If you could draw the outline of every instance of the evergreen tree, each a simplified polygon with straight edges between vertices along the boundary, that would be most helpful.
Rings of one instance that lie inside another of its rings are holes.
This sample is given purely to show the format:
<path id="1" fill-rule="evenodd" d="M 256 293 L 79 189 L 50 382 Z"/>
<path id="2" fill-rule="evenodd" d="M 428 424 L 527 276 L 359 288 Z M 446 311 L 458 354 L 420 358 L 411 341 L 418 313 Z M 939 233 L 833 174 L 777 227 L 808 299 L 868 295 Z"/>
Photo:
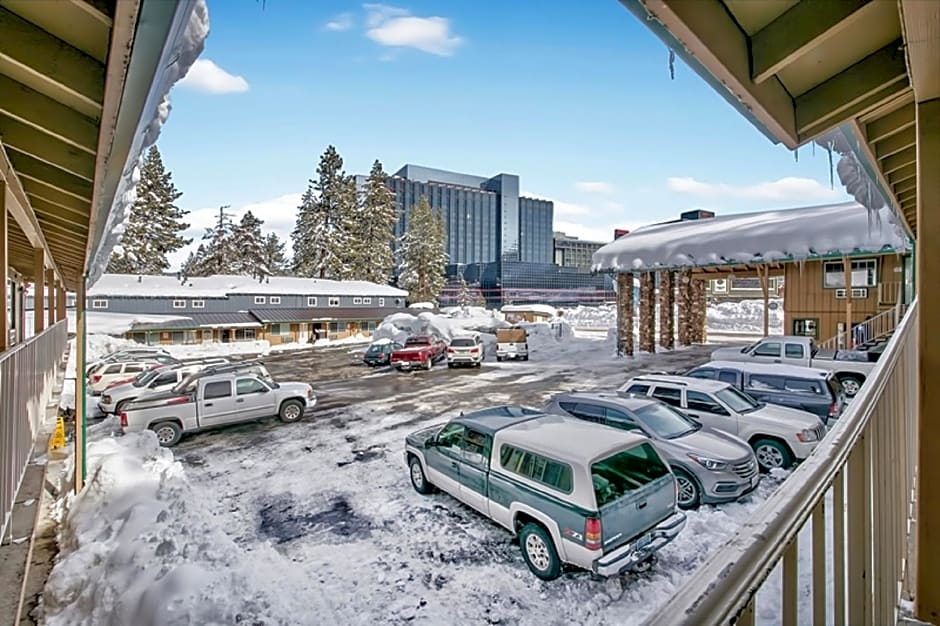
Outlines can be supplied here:
<path id="1" fill-rule="evenodd" d="M 285 250 L 285 243 L 279 238 L 277 234 L 272 232 L 267 234 L 264 241 L 264 261 L 271 274 L 277 276 L 286 274 L 288 266 Z"/>
<path id="2" fill-rule="evenodd" d="M 201 243 L 195 254 L 188 259 L 183 269 L 184 273 L 188 276 L 205 276 L 217 274 L 231 274 L 235 272 L 240 255 L 236 247 L 234 234 L 235 228 L 231 218 L 231 214 L 225 211 L 229 205 L 219 207 L 219 215 L 215 226 L 206 230 Z"/>
<path id="3" fill-rule="evenodd" d="M 350 246 L 354 253 L 353 265 L 355 278 L 381 284 L 388 284 L 395 262 L 392 246 L 395 226 L 399 218 L 399 212 L 394 195 L 388 187 L 386 180 L 387 176 L 380 161 L 376 160 L 366 181 L 361 201 L 358 205 L 358 214 L 353 223 L 352 239 Z"/>
<path id="4" fill-rule="evenodd" d="M 172 174 L 165 169 L 158 149 L 153 145 L 146 155 L 136 190 L 137 197 L 126 223 L 120 246 L 116 247 L 106 271 L 116 273 L 147 274 L 159 274 L 169 269 L 168 255 L 190 244 L 193 240 L 182 237 L 181 233 L 190 226 L 182 221 L 187 212 L 173 204 L 183 195 L 172 182 Z"/>
<path id="5" fill-rule="evenodd" d="M 422 195 L 410 211 L 408 228 L 402 239 L 401 248 L 401 263 L 399 269 L 399 285 L 409 291 L 409 301 L 414 302 L 435 302 L 439 295 L 446 281 L 445 272 L 448 256 L 446 249 L 446 231 L 442 215 L 431 208 L 426 198 Z"/>
<path id="6" fill-rule="evenodd" d="M 295 273 L 300 276 L 343 279 L 353 274 L 355 264 L 353 260 L 357 252 L 352 245 L 352 232 L 357 213 L 357 200 L 354 180 L 343 171 L 343 160 L 331 144 L 322 155 L 317 170 L 318 180 L 310 180 L 298 211 L 295 228 L 292 234 Z"/>
<path id="7" fill-rule="evenodd" d="M 242 217 L 238 225 L 234 228 L 232 236 L 236 258 L 231 269 L 234 274 L 250 276 L 260 278 L 269 276 L 273 273 L 267 264 L 265 242 L 261 229 L 263 221 L 259 219 L 249 210 Z"/>
<path id="8" fill-rule="evenodd" d="M 457 295 L 457 305 L 461 307 L 470 307 L 473 303 L 473 297 L 469 287 L 462 273 L 458 276 L 457 286 L 458 290 Z"/>

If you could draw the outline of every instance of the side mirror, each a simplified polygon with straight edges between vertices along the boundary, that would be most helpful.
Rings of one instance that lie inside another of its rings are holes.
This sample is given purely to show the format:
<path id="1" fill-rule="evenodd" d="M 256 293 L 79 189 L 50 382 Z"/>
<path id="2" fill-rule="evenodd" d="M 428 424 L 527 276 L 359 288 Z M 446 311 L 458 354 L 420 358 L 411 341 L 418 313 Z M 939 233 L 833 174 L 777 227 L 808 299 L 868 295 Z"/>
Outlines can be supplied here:
<path id="1" fill-rule="evenodd" d="M 427 448 L 435 447 L 437 444 L 436 438 L 432 437 L 431 437 L 424 442 L 424 447 Z"/>

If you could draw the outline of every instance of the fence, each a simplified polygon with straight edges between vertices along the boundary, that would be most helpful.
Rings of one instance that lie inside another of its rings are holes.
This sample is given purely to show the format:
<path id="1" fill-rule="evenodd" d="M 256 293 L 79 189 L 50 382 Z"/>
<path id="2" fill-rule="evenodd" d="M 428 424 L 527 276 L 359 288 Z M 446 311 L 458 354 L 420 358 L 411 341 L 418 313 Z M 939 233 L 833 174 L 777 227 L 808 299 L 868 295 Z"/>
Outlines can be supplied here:
<path id="1" fill-rule="evenodd" d="M 821 349 L 846 349 L 852 346 L 862 346 L 875 343 L 879 340 L 883 340 L 893 332 L 902 319 L 905 309 L 905 304 L 899 303 L 875 316 L 856 325 L 850 333 L 842 332 L 818 344 L 817 347 Z"/>
<path id="2" fill-rule="evenodd" d="M 43 332 L 16 346 L 0 355 L 0 454 L 0 533 L 0 537 L 5 536 L 15 497 L 33 449 L 33 444 L 45 417 L 46 404 L 53 390 L 57 367 L 65 350 L 67 339 L 67 322 L 62 320 Z"/>
<path id="3" fill-rule="evenodd" d="M 916 474 L 918 356 L 917 303 L 915 299 L 863 389 L 816 450 L 751 517 L 725 546 L 699 569 L 648 624 L 658 626 L 721 624 L 754 625 L 758 590 L 764 602 L 769 597 L 779 603 L 783 626 L 796 625 L 799 606 L 811 607 L 811 623 L 819 625 L 829 623 L 863 626 L 895 624 L 900 585 L 907 581 L 909 526 Z M 811 599 L 800 599 L 799 533 L 812 518 L 808 555 Z M 764 584 L 771 573 L 782 562 L 782 586 Z"/>

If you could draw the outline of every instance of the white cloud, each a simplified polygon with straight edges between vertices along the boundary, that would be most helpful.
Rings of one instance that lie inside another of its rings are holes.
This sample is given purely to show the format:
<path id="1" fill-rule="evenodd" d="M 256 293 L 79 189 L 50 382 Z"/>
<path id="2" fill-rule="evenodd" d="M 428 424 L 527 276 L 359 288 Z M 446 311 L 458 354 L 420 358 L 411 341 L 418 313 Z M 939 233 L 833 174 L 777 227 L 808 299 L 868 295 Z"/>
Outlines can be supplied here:
<path id="1" fill-rule="evenodd" d="M 764 200 L 809 200 L 838 198 L 841 194 L 836 190 L 830 188 L 813 179 L 797 177 L 787 177 L 774 181 L 761 182 L 749 185 L 733 185 L 725 183 L 713 183 L 703 182 L 690 177 L 672 177 L 667 179 L 667 185 L 671 191 L 707 198 L 738 198 Z"/>
<path id="2" fill-rule="evenodd" d="M 581 181 L 575 183 L 575 187 L 580 191 L 596 194 L 612 194 L 615 190 L 613 185 L 609 183 L 601 181 Z"/>
<path id="3" fill-rule="evenodd" d="M 325 24 L 324 27 L 326 30 L 339 32 L 348 30 L 352 28 L 354 24 L 352 13 L 342 13 L 336 16 Z"/>
<path id="4" fill-rule="evenodd" d="M 623 229 L 632 230 L 642 225 L 641 223 L 631 222 L 618 222 L 603 226 L 588 225 L 577 222 L 558 221 L 556 220 L 554 224 L 554 230 L 563 232 L 567 235 L 577 237 L 583 240 L 601 242 L 610 242 L 614 240 L 614 233 L 615 229 Z"/>
<path id="5" fill-rule="evenodd" d="M 561 201 L 554 201 L 554 216 L 583 216 L 588 215 L 593 211 L 588 207 L 572 203 Z"/>
<path id="6" fill-rule="evenodd" d="M 364 4 L 367 14 L 366 21 L 368 28 L 366 36 L 383 46 L 396 47 L 409 47 L 440 56 L 450 56 L 462 42 L 462 38 L 452 33 L 450 29 L 450 20 L 443 17 L 419 17 L 410 15 L 407 10 L 382 4 Z"/>
<path id="7" fill-rule="evenodd" d="M 178 84 L 187 88 L 213 94 L 220 94 L 244 92 L 249 90 L 249 84 L 245 78 L 227 72 L 208 59 L 197 59 L 186 75 Z"/>

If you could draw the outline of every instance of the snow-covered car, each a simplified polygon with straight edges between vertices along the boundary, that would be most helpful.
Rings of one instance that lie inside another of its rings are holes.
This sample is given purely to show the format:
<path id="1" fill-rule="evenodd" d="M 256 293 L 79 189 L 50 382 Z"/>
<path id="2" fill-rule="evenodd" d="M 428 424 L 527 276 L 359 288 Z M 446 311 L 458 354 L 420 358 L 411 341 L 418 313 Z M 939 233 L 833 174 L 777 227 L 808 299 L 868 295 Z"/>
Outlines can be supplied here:
<path id="1" fill-rule="evenodd" d="M 143 372 L 129 382 L 113 383 L 104 390 L 98 403 L 99 408 L 104 414 L 120 413 L 125 405 L 131 401 L 151 395 L 158 392 L 171 389 L 191 374 L 212 365 L 217 365 L 229 363 L 227 359 L 219 357 L 182 365 L 170 365 L 161 367 Z"/>
<path id="2" fill-rule="evenodd" d="M 480 333 L 476 332 L 464 335 L 460 335 L 453 337 L 446 351 L 448 367 L 452 368 L 461 365 L 465 365 L 473 367 L 480 367 L 484 361 L 485 355 L 485 348 Z"/>
<path id="3" fill-rule="evenodd" d="M 141 431 L 149 429 L 155 432 L 160 445 L 167 447 L 175 445 L 184 434 L 274 416 L 287 423 L 296 422 L 315 407 L 317 399 L 311 385 L 299 382 L 273 383 L 237 365 L 209 367 L 191 376 L 169 391 L 157 393 L 130 403 L 120 415 L 121 425 L 125 432 Z"/>
<path id="4" fill-rule="evenodd" d="M 130 382 L 140 374 L 146 371 L 160 367 L 160 363 L 153 361 L 123 361 L 112 363 L 103 363 L 90 373 L 88 379 L 87 388 L 92 395 L 99 396 L 107 387 L 116 382 Z"/>
<path id="5" fill-rule="evenodd" d="M 394 351 L 401 349 L 403 345 L 396 341 L 386 338 L 375 341 L 367 348 L 363 356 L 363 362 L 367 365 L 372 366 L 389 365 L 391 356 Z"/>
<path id="6" fill-rule="evenodd" d="M 765 471 L 778 468 L 786 468 L 809 456 L 826 433 L 826 428 L 815 414 L 787 407 L 761 403 L 725 382 L 677 376 L 643 375 L 629 380 L 618 389 L 621 393 L 648 396 L 677 408 L 693 419 L 708 427 L 726 432 L 747 442 L 754 450 L 761 469 Z"/>
<path id="7" fill-rule="evenodd" d="M 112 363 L 124 361 L 152 361 L 160 363 L 162 365 L 168 365 L 181 362 L 173 357 L 164 349 L 159 347 L 144 346 L 125 349 L 108 354 L 92 363 L 87 365 L 85 371 L 87 376 L 104 363 Z"/>
<path id="8" fill-rule="evenodd" d="M 534 575 L 547 581 L 558 577 L 565 562 L 606 577 L 649 567 L 654 554 L 677 536 L 685 524 L 685 515 L 676 508 L 676 480 L 648 438 L 638 434 L 619 431 L 567 416 L 545 414 L 520 407 L 502 406 L 462 415 L 441 426 L 429 428 L 407 435 L 404 454 L 413 488 L 424 495 L 437 488 L 454 496 L 518 536 L 524 560 Z"/>

